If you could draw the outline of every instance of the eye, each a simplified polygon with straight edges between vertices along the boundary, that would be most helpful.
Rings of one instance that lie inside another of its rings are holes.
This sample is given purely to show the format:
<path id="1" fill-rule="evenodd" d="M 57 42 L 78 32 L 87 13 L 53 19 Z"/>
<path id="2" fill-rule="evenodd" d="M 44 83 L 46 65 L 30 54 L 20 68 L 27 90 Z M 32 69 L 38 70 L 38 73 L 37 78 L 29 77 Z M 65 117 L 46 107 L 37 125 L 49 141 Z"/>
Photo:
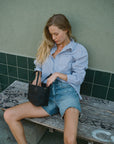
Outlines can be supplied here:
<path id="1" fill-rule="evenodd" d="M 53 34 L 56 36 L 58 36 L 58 33 Z"/>

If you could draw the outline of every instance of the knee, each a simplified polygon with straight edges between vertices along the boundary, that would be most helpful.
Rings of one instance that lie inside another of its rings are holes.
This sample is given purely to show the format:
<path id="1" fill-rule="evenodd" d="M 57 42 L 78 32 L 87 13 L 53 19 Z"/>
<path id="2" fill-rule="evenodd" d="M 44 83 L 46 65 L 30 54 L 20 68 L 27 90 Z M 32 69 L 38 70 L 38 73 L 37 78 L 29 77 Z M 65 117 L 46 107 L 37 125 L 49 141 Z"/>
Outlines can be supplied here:
<path id="1" fill-rule="evenodd" d="M 67 144 L 76 144 L 76 140 L 75 136 L 70 136 L 70 135 L 66 137 L 64 137 L 64 143 Z"/>
<path id="2" fill-rule="evenodd" d="M 7 109 L 4 113 L 4 121 L 5 119 L 6 123 L 10 123 L 14 118 L 14 114 L 12 110 L 11 109 Z"/>

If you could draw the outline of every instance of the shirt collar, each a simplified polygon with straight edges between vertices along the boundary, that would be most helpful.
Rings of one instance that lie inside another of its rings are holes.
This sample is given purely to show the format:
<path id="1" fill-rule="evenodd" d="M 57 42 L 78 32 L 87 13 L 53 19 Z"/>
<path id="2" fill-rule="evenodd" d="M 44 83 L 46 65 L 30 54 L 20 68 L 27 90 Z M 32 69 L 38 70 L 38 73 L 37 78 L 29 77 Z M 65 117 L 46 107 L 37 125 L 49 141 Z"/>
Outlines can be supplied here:
<path id="1" fill-rule="evenodd" d="M 70 43 L 68 44 L 63 48 L 61 52 L 69 50 L 71 50 L 72 52 L 74 40 L 71 38 Z M 57 48 L 56 43 L 52 49 L 51 49 L 50 53 L 51 55 L 55 52 Z"/>

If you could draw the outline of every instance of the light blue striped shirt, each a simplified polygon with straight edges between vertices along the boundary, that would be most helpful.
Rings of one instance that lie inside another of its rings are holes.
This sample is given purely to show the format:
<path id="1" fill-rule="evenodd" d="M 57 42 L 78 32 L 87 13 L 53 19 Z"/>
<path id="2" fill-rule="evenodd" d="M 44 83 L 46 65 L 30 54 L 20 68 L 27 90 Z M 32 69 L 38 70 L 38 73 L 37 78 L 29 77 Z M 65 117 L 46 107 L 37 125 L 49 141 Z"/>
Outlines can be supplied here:
<path id="1" fill-rule="evenodd" d="M 68 83 L 76 90 L 79 95 L 80 99 L 82 99 L 81 95 L 80 94 L 80 87 L 84 79 L 86 72 L 87 67 L 88 69 L 88 55 L 87 51 L 84 46 L 76 42 L 72 39 L 69 44 L 65 46 L 59 54 L 54 58 L 53 58 L 52 54 L 56 51 L 57 47 L 56 45 L 52 48 L 49 56 L 42 65 L 37 63 L 35 59 L 34 63 L 36 67 L 35 66 L 35 71 L 42 71 L 42 78 L 41 80 L 45 79 L 49 74 L 56 72 L 62 73 L 67 75 L 67 84 Z M 58 78 L 60 80 L 64 82 L 66 82 L 66 81 L 63 80 Z M 46 84 L 46 81 L 45 82 Z"/>

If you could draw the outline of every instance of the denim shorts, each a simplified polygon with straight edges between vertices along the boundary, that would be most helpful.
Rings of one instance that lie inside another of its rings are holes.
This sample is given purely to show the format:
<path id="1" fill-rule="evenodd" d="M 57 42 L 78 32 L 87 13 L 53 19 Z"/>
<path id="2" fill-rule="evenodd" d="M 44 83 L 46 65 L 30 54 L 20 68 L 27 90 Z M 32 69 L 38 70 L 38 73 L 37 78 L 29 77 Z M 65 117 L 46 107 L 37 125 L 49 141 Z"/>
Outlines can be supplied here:
<path id="1" fill-rule="evenodd" d="M 55 115 L 53 114 L 61 113 L 59 114 L 63 117 L 66 110 L 71 107 L 75 108 L 79 110 L 80 113 L 81 111 L 81 109 L 79 97 L 77 93 L 73 87 L 67 83 L 63 82 L 62 82 L 59 80 L 55 80 L 55 83 L 54 81 L 50 88 L 50 94 L 49 99 L 48 106 L 42 106 L 45 111 L 50 115 Z"/>

